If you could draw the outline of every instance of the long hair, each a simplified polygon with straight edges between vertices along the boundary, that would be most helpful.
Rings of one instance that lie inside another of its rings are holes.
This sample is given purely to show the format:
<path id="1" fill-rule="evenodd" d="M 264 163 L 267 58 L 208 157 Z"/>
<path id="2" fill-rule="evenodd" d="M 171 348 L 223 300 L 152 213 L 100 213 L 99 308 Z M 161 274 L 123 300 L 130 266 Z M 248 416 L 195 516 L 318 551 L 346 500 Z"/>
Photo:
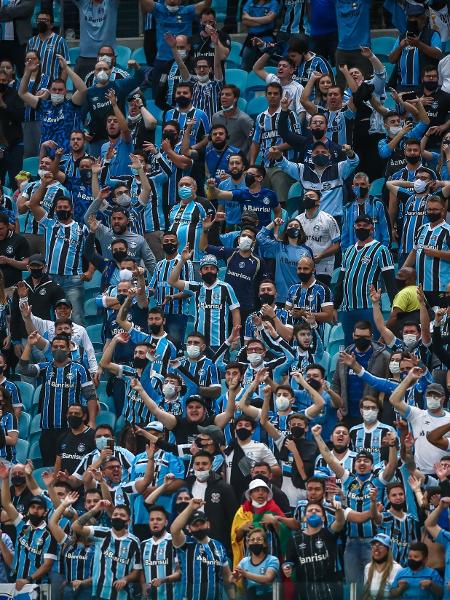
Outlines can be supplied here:
<path id="1" fill-rule="evenodd" d="M 293 219 L 289 219 L 287 223 L 282 237 L 281 240 L 283 244 L 288 245 L 289 243 L 289 239 L 287 235 L 287 228 L 289 224 L 295 221 L 299 225 L 300 233 L 297 239 L 297 245 L 303 245 L 306 243 L 307 237 L 300 222 L 295 218 L 291 218 Z"/>
<path id="2" fill-rule="evenodd" d="M 385 591 L 386 583 L 389 576 L 392 570 L 394 561 L 392 551 L 393 550 L 389 549 L 387 559 L 381 572 L 381 576 L 380 585 L 376 595 L 375 600 L 383 600 Z M 367 581 L 364 587 L 362 600 L 371 600 L 370 590 L 373 577 L 375 570 L 375 561 L 372 559 L 369 566 Z"/>

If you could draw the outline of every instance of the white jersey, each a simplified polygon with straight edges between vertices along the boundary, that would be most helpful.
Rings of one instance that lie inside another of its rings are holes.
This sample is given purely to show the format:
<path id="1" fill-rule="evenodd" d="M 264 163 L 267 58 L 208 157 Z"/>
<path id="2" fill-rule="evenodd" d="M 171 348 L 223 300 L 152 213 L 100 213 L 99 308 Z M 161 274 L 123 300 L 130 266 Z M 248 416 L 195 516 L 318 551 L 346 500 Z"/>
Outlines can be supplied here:
<path id="1" fill-rule="evenodd" d="M 448 7 L 446 6 L 439 10 L 436 10 L 428 6 L 429 12 L 429 18 L 430 28 L 435 31 L 439 33 L 441 38 L 441 42 L 444 44 L 449 38 L 450 27 Z"/>
<path id="2" fill-rule="evenodd" d="M 286 85 L 282 85 L 283 91 L 283 95 L 287 93 L 290 99 L 289 109 L 293 111 L 298 115 L 303 112 L 306 112 L 300 100 L 301 96 L 303 92 L 304 88 L 301 84 L 296 81 L 292 81 Z M 281 83 L 277 75 L 272 73 L 269 73 L 266 78 L 265 82 L 267 86 L 271 83 L 279 83 L 281 86 Z"/>
<path id="3" fill-rule="evenodd" d="M 279 465 L 273 453 L 266 444 L 252 440 L 248 444 L 242 445 L 241 448 L 245 455 L 250 461 L 252 465 L 258 462 L 265 462 L 271 467 Z M 234 450 L 229 455 L 225 456 L 226 476 L 226 482 L 230 483 L 233 458 L 234 456 Z"/>
<path id="4" fill-rule="evenodd" d="M 420 409 L 417 407 L 408 407 L 405 417 L 411 429 L 415 441 L 414 455 L 417 468 L 426 474 L 434 474 L 434 466 L 443 456 L 448 455 L 449 450 L 441 450 L 427 441 L 426 434 L 443 425 L 450 423 L 450 413 L 445 410 L 441 416 L 435 416 L 430 414 L 428 410 Z"/>
<path id="5" fill-rule="evenodd" d="M 328 213 L 320 210 L 315 217 L 311 219 L 307 218 L 305 212 L 295 218 L 300 222 L 307 237 L 306 245 L 310 247 L 314 255 L 318 255 L 325 250 L 332 244 L 340 240 L 340 230 L 335 218 Z M 328 275 L 332 276 L 334 268 L 335 257 L 332 255 L 317 263 L 315 269 L 317 274 Z"/>

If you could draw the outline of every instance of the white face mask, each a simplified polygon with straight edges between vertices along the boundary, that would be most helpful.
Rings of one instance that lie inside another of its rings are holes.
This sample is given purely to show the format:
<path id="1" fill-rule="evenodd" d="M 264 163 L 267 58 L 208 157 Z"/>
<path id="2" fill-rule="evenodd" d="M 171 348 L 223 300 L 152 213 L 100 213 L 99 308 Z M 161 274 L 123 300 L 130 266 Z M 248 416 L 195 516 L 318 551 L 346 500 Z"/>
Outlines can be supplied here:
<path id="1" fill-rule="evenodd" d="M 258 365 L 262 363 L 263 359 L 262 355 L 261 355 L 257 353 L 247 353 L 247 358 L 252 367 Z"/>
<path id="2" fill-rule="evenodd" d="M 415 334 L 404 334 L 403 339 L 404 344 L 409 348 L 411 348 L 415 346 L 417 342 L 417 339 Z"/>
<path id="3" fill-rule="evenodd" d="M 228 112 L 233 110 L 235 106 L 234 105 L 233 103 L 232 105 L 228 107 L 223 107 L 225 106 L 221 105 L 221 110 L 224 112 Z"/>
<path id="4" fill-rule="evenodd" d="M 162 391 L 164 396 L 170 398 L 175 396 L 176 394 L 176 390 L 175 386 L 171 383 L 167 383 L 162 386 Z"/>
<path id="5" fill-rule="evenodd" d="M 364 421 L 368 423 L 372 423 L 376 421 L 377 420 L 378 412 L 377 410 L 369 409 L 363 409 L 362 412 L 362 416 Z"/>
<path id="6" fill-rule="evenodd" d="M 178 50 L 178 52 L 181 58 L 184 59 L 186 58 L 188 54 L 187 50 Z"/>
<path id="7" fill-rule="evenodd" d="M 417 193 L 424 193 L 428 185 L 428 182 L 420 179 L 416 179 L 415 181 L 414 179 L 414 191 Z"/>
<path id="8" fill-rule="evenodd" d="M 391 361 L 389 365 L 389 369 L 391 373 L 392 374 L 396 374 L 400 373 L 400 365 L 398 361 Z"/>
<path id="9" fill-rule="evenodd" d="M 284 396 L 277 396 L 275 402 L 277 412 L 278 411 L 284 411 L 288 409 L 290 405 L 290 400 Z"/>
<path id="10" fill-rule="evenodd" d="M 267 503 L 267 502 L 260 503 L 254 500 L 252 500 L 252 506 L 256 508 L 260 508 L 264 507 Z"/>
<path id="11" fill-rule="evenodd" d="M 50 98 L 51 98 L 51 102 L 55 105 L 58 105 L 64 102 L 65 98 L 65 95 L 63 94 L 51 93 Z"/>
<path id="12" fill-rule="evenodd" d="M 199 482 L 205 482 L 209 477 L 210 473 L 209 469 L 208 471 L 201 471 L 194 469 L 194 474 L 196 478 Z"/>
<path id="13" fill-rule="evenodd" d="M 427 396 L 426 399 L 426 404 L 428 409 L 433 410 L 440 408 L 441 404 L 441 398 L 436 396 Z"/>
<path id="14" fill-rule="evenodd" d="M 187 345 L 186 350 L 186 352 L 189 358 L 194 359 L 198 358 L 200 356 L 201 352 L 201 351 L 200 347 L 192 345 Z"/>
<path id="15" fill-rule="evenodd" d="M 132 123 L 134 123 L 143 118 L 141 114 L 138 114 L 134 116 L 128 115 L 128 120 Z"/>
<path id="16" fill-rule="evenodd" d="M 119 271 L 119 275 L 120 281 L 131 281 L 133 277 L 133 272 L 128 269 L 122 269 Z"/>
<path id="17" fill-rule="evenodd" d="M 205 75 L 197 75 L 197 78 L 200 83 L 204 83 L 208 82 L 210 78 L 209 79 L 209 74 Z"/>
<path id="18" fill-rule="evenodd" d="M 105 70 L 101 70 L 96 74 L 96 78 L 97 82 L 104 83 L 105 83 L 109 80 L 110 76 L 109 75 Z"/>
<path id="19" fill-rule="evenodd" d="M 51 173 L 50 172 L 44 169 L 39 169 L 38 172 L 38 176 L 42 179 L 47 173 Z"/>
<path id="20" fill-rule="evenodd" d="M 250 237 L 246 236 L 241 236 L 239 239 L 239 249 L 242 251 L 247 251 L 251 249 L 253 242 L 253 241 Z"/>
<path id="21" fill-rule="evenodd" d="M 115 198 L 115 202 L 120 206 L 125 207 L 129 206 L 131 201 L 131 197 L 127 194 L 125 193 L 121 193 L 120 195 Z"/>
<path id="22" fill-rule="evenodd" d="M 112 57 L 111 57 L 107 55 L 103 55 L 98 58 L 98 62 L 104 62 L 110 66 L 111 66 L 112 62 Z"/>
<path id="23" fill-rule="evenodd" d="M 179 6 L 170 6 L 166 4 L 165 7 L 166 5 L 167 10 L 171 13 L 175 13 L 179 10 Z"/>
<path id="24" fill-rule="evenodd" d="M 389 128 L 389 132 L 393 137 L 395 136 L 401 131 L 402 127 L 402 126 L 398 125 L 400 126 L 392 126 Z"/>

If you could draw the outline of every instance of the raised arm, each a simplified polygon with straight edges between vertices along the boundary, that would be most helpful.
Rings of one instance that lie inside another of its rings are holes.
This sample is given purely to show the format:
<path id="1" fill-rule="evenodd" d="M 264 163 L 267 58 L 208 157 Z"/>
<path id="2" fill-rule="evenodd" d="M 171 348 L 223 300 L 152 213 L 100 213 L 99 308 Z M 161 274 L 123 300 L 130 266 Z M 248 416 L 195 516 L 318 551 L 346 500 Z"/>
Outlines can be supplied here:
<path id="1" fill-rule="evenodd" d="M 176 47 L 176 38 L 173 34 L 169 33 L 165 33 L 164 36 L 165 41 L 171 49 L 173 57 L 179 69 L 180 74 L 183 81 L 189 81 L 191 76 L 187 67 L 178 51 Z"/>
<path id="2" fill-rule="evenodd" d="M 28 91 L 28 87 L 29 83 L 32 73 L 37 72 L 39 65 L 35 65 L 32 67 L 27 63 L 25 62 L 24 73 L 19 86 L 18 93 L 19 97 L 23 100 L 23 102 L 32 108 L 36 109 L 42 96 L 37 96 L 33 94 Z"/>
<path id="3" fill-rule="evenodd" d="M 430 324 L 430 319 L 428 310 L 426 304 L 422 284 L 419 284 L 417 290 L 417 297 L 419 302 L 420 308 L 420 316 L 421 336 L 422 342 L 425 346 L 429 346 L 432 341 L 431 337 Z"/>
<path id="4" fill-rule="evenodd" d="M 122 138 L 126 143 L 131 143 L 132 139 L 127 120 L 118 105 L 115 91 L 111 88 L 106 94 L 107 99 L 109 100 L 112 106 L 115 117 L 117 118 Z"/>
<path id="5" fill-rule="evenodd" d="M 59 60 L 60 65 L 62 70 L 66 72 L 68 76 L 71 80 L 75 89 L 71 99 L 72 103 L 78 106 L 82 106 L 86 99 L 87 91 L 87 87 L 83 80 L 67 63 L 66 59 L 61 55 L 57 54 L 56 56 Z"/>
<path id="6" fill-rule="evenodd" d="M 390 396 L 389 401 L 401 416 L 405 416 L 409 412 L 410 408 L 404 400 L 405 395 L 410 386 L 416 383 L 423 375 L 423 370 L 418 367 L 414 367 L 395 389 Z"/>
<path id="7" fill-rule="evenodd" d="M 0 465 L 0 479 L 2 480 L 1 495 L 1 502 L 3 510 L 6 512 L 9 521 L 14 523 L 20 514 L 17 510 L 12 503 L 11 498 L 9 482 L 9 470 L 3 461 Z"/>
<path id="8" fill-rule="evenodd" d="M 331 468 L 335 474 L 339 479 L 343 477 L 345 473 L 345 469 L 344 468 L 332 453 L 324 441 L 321 435 L 322 429 L 322 425 L 316 425 L 312 427 L 311 432 L 318 447 L 320 453 L 327 464 Z"/>
<path id="9" fill-rule="evenodd" d="M 183 546 L 186 540 L 186 537 L 183 530 L 189 522 L 190 519 L 193 513 L 198 510 L 204 505 L 204 501 L 200 499 L 192 498 L 187 506 L 177 517 L 173 522 L 170 531 L 172 538 L 173 546 L 176 548 Z"/>
<path id="10" fill-rule="evenodd" d="M 144 389 L 141 383 L 137 379 L 133 379 L 131 383 L 131 388 L 139 394 L 142 400 L 146 405 L 150 411 L 168 430 L 172 430 L 177 424 L 177 420 L 175 416 L 159 408 L 154 400 L 150 398 L 150 397 Z"/>
<path id="11" fill-rule="evenodd" d="M 450 422 L 440 426 L 427 433 L 426 437 L 428 442 L 440 449 L 444 451 L 448 451 L 449 447 L 450 437 L 446 435 L 450 432 Z"/>
<path id="12" fill-rule="evenodd" d="M 168 284 L 182 291 L 185 289 L 186 282 L 180 279 L 181 272 L 185 264 L 193 255 L 193 251 L 189 251 L 189 242 L 182 251 L 180 260 L 178 262 L 173 268 L 169 277 Z"/>
<path id="13" fill-rule="evenodd" d="M 311 75 L 308 81 L 305 86 L 300 99 L 302 104 L 307 112 L 312 116 L 317 115 L 318 111 L 317 107 L 312 100 L 310 100 L 314 87 L 316 83 L 323 75 L 322 73 L 315 71 Z"/>
<path id="14" fill-rule="evenodd" d="M 428 516 L 424 524 L 429 533 L 434 539 L 435 541 L 442 529 L 438 524 L 439 519 L 441 515 L 444 510 L 450 507 L 450 497 L 444 497 L 440 499 L 439 504 Z"/>
<path id="15" fill-rule="evenodd" d="M 86 524 L 90 523 L 92 518 L 96 516 L 101 512 L 110 508 L 111 504 L 108 500 L 101 499 L 94 507 L 94 508 L 80 516 L 73 524 L 72 527 L 73 531 L 79 535 L 85 538 L 89 538 L 91 534 L 91 527 Z"/>
<path id="16" fill-rule="evenodd" d="M 57 543 L 60 544 L 65 540 L 66 534 L 60 525 L 60 521 L 66 511 L 78 500 L 79 496 L 78 492 L 71 492 L 63 499 L 62 499 L 59 505 L 53 512 L 52 516 L 49 520 L 49 529 Z M 73 513 L 76 514 L 73 508 L 72 509 Z"/>
<path id="17" fill-rule="evenodd" d="M 395 339 L 395 335 L 391 330 L 386 327 L 383 315 L 381 309 L 380 305 L 381 293 L 381 289 L 376 290 L 374 286 L 370 285 L 369 287 L 370 291 L 370 296 L 373 306 L 373 315 L 376 327 L 377 327 L 378 331 L 383 338 L 386 345 L 390 346 L 394 343 Z"/>
<path id="18" fill-rule="evenodd" d="M 255 63 L 253 67 L 253 70 L 256 74 L 258 76 L 264 81 L 266 81 L 266 79 L 269 73 L 264 69 L 270 57 L 270 55 L 266 52 L 265 51 Z"/>

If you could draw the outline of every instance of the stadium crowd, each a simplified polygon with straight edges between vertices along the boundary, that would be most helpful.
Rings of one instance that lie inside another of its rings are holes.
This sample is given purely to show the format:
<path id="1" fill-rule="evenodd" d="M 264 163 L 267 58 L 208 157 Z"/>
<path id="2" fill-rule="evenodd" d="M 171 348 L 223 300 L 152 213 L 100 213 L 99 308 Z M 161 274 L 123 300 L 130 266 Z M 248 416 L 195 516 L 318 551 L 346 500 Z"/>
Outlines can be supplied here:
<path id="1" fill-rule="evenodd" d="M 371 0 L 228 0 L 220 25 L 211 1 L 139 0 L 145 28 L 142 47 L 127 53 L 116 42 L 118 0 L 77 0 L 80 39 L 76 60 L 54 25 L 53 4 L 22 0 L 1 0 L 0 17 L 0 593 L 6 585 L 19 600 L 125 600 L 138 597 L 154 600 L 323 600 L 450 599 L 450 217 L 450 71 L 448 2 L 444 0 L 386 0 L 383 10 L 396 36 L 371 37 Z M 247 34 L 243 45 L 231 39 L 239 22 Z"/>

